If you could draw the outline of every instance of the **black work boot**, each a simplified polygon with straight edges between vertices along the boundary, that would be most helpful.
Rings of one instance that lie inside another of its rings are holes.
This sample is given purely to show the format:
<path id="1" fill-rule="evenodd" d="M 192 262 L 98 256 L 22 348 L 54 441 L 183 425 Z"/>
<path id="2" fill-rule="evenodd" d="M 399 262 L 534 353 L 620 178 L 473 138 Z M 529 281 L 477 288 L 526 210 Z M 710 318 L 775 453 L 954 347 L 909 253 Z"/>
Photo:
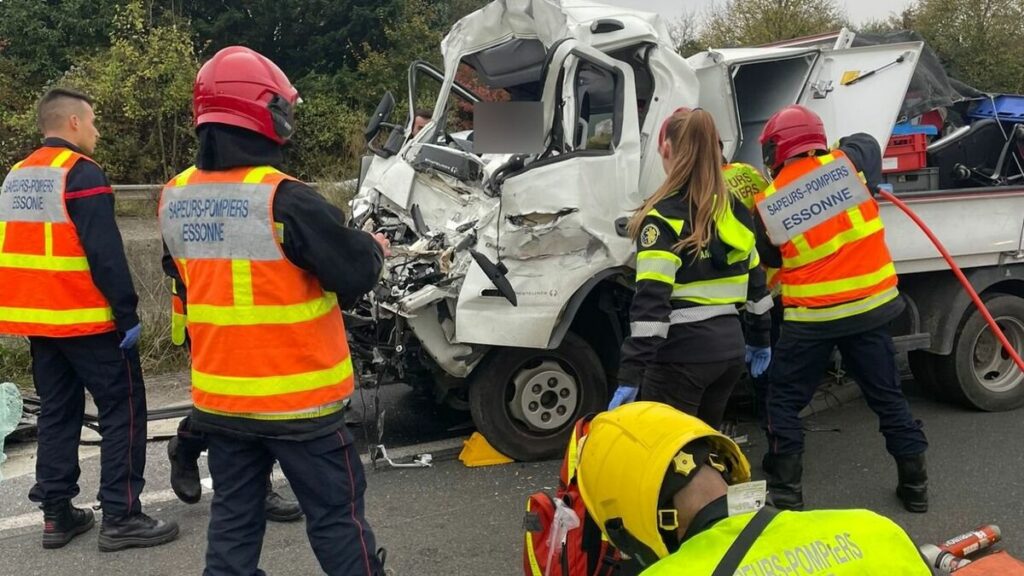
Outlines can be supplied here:
<path id="1" fill-rule="evenodd" d="M 80 509 L 72 506 L 70 499 L 44 503 L 41 507 L 44 513 L 44 526 L 42 544 L 44 549 L 54 549 L 63 547 L 71 541 L 74 537 L 91 529 L 95 523 L 93 511 L 89 509 Z"/>
<path id="2" fill-rule="evenodd" d="M 928 511 L 927 475 L 925 456 L 923 453 L 915 456 L 896 457 L 898 476 L 898 482 L 896 493 L 907 511 L 917 513 L 923 513 Z"/>
<path id="3" fill-rule="evenodd" d="M 267 520 L 275 522 L 290 522 L 298 520 L 304 515 L 297 501 L 285 498 L 273 490 L 273 486 L 268 476 L 267 485 L 267 493 L 265 501 L 265 516 Z"/>
<path id="4" fill-rule="evenodd" d="M 170 483 L 173 491 L 180 500 L 189 504 L 199 503 L 202 495 L 202 489 L 198 465 L 198 458 L 191 458 L 179 449 L 178 438 L 174 437 L 168 442 L 167 449 L 171 467 Z"/>
<path id="5" fill-rule="evenodd" d="M 99 537 L 99 550 L 105 552 L 115 551 L 135 547 L 148 547 L 157 546 L 172 541 L 177 537 L 179 530 L 177 523 L 173 521 L 156 520 L 143 513 L 139 513 L 134 515 L 122 517 L 108 517 L 104 514 Z"/>
<path id="6" fill-rule="evenodd" d="M 766 474 L 767 486 L 770 501 L 774 507 L 780 510 L 803 510 L 804 504 L 802 493 L 802 453 L 786 455 L 776 455 L 766 454 L 762 463 L 763 470 Z"/>

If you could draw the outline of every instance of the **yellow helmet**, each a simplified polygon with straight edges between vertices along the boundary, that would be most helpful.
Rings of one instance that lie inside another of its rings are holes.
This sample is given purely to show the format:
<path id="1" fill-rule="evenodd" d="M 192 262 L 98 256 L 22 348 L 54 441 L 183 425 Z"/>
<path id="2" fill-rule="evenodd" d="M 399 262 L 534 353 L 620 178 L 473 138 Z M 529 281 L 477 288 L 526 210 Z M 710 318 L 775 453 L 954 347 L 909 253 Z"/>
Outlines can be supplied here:
<path id="1" fill-rule="evenodd" d="M 673 465 L 683 481 L 706 462 L 725 474 L 731 485 L 750 481 L 750 465 L 738 446 L 728 437 L 721 434 L 702 421 L 661 403 L 635 402 L 598 415 L 592 422 L 579 456 L 578 485 L 587 510 L 613 543 L 628 553 L 632 553 L 621 539 L 625 537 L 647 549 L 660 559 L 670 554 L 660 531 L 674 529 L 670 522 L 675 518 L 675 509 L 659 509 L 659 501 L 669 468 Z M 714 452 L 709 461 L 681 449 L 703 438 L 706 445 L 703 453 Z"/>

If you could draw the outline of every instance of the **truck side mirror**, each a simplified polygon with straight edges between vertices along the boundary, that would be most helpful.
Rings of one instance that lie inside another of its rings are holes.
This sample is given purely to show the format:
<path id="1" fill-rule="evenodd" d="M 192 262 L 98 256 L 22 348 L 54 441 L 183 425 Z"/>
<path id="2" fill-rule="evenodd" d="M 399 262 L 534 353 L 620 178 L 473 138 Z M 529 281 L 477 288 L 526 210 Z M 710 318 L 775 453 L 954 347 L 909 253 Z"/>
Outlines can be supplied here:
<path id="1" fill-rule="evenodd" d="M 386 124 L 395 106 L 395 101 L 392 94 L 389 90 L 382 98 L 375 111 L 369 120 L 364 132 L 364 136 L 369 143 L 379 132 L 381 127 Z"/>
<path id="2" fill-rule="evenodd" d="M 364 130 L 364 135 L 369 150 L 380 157 L 387 158 L 397 154 L 405 140 L 405 128 L 388 122 L 389 118 L 395 107 L 395 99 L 389 90 L 386 92 Z M 373 142 L 383 126 L 392 130 L 383 147 L 376 146 Z"/>

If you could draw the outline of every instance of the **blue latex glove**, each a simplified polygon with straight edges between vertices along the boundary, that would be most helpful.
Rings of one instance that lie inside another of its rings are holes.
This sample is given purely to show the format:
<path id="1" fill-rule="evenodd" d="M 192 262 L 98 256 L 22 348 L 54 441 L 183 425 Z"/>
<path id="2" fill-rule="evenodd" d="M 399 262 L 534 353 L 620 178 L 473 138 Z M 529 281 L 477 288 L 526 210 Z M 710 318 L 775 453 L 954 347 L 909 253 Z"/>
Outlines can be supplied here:
<path id="1" fill-rule="evenodd" d="M 141 324 L 138 324 L 125 333 L 124 337 L 119 346 L 123 350 L 127 350 L 135 347 L 138 343 L 141 333 Z"/>
<path id="2" fill-rule="evenodd" d="M 624 384 L 620 384 L 616 390 L 610 403 L 609 402 L 608 410 L 612 410 L 624 404 L 627 404 L 635 401 L 638 393 L 638 387 Z"/>
<path id="3" fill-rule="evenodd" d="M 758 347 L 746 346 L 746 352 L 745 356 L 746 362 L 750 364 L 750 372 L 752 377 L 758 378 L 766 372 L 771 362 L 771 347 Z"/>

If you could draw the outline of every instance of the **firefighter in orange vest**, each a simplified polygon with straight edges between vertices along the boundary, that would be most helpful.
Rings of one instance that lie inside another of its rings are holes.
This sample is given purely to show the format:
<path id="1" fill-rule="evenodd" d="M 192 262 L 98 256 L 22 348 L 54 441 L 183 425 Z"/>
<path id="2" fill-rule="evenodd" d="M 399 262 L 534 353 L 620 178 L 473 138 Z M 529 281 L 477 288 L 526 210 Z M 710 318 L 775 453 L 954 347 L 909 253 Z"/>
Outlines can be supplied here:
<path id="1" fill-rule="evenodd" d="M 773 181 L 756 199 L 759 249 L 765 265 L 778 268 L 785 317 L 768 376 L 765 425 L 769 444 L 764 466 L 775 507 L 800 510 L 804 505 L 801 486 L 804 441 L 799 412 L 808 404 L 821 381 L 834 348 L 839 348 L 845 367 L 859 385 L 870 408 L 878 415 L 887 450 L 896 460 L 898 475 L 896 494 L 909 512 L 927 512 L 926 440 L 920 421 L 914 419 L 901 387 L 893 343 L 887 325 L 902 314 L 905 305 L 899 295 L 895 268 L 885 241 L 884 227 L 873 194 L 881 180 L 881 152 L 878 142 L 868 134 L 855 134 L 841 139 L 837 150 L 829 151 L 823 122 L 813 111 L 801 106 L 788 106 L 769 118 L 760 137 L 765 167 Z"/>
<path id="2" fill-rule="evenodd" d="M 275 63 L 248 48 L 236 46 L 222 49 L 200 68 L 195 82 L 193 109 L 199 144 L 197 163 L 165 184 L 158 209 L 161 232 L 173 265 L 169 272 L 186 290 L 192 366 L 193 427 L 207 435 L 210 473 L 214 482 L 205 576 L 251 576 L 257 573 L 265 522 L 266 479 L 275 460 L 279 463 L 305 514 L 310 545 L 327 575 L 377 575 L 383 572 L 382 555 L 364 515 L 365 475 L 352 437 L 344 425 L 343 406 L 354 387 L 353 370 L 339 302 L 351 302 L 374 287 L 382 269 L 386 240 L 345 226 L 342 212 L 306 185 L 281 171 L 282 147 L 294 135 L 294 111 L 300 95 Z"/>
<path id="3" fill-rule="evenodd" d="M 190 416 L 187 416 L 180 421 L 176 435 L 168 441 L 167 449 L 170 465 L 170 482 L 172 490 L 181 501 L 188 504 L 195 504 L 201 500 L 202 488 L 198 461 L 203 451 L 207 449 L 206 435 L 193 429 Z M 175 279 L 171 277 L 171 340 L 173 345 L 191 348 L 187 331 L 187 295 L 184 287 Z M 265 515 L 267 520 L 275 522 L 292 522 L 302 519 L 302 509 L 296 501 L 286 498 L 274 489 L 270 476 L 267 477 L 267 494 L 265 500 Z M 170 255 L 165 253 L 163 265 L 171 274 L 175 273 L 176 267 Z"/>
<path id="4" fill-rule="evenodd" d="M 104 551 L 166 543 L 178 536 L 176 523 L 155 520 L 142 513 L 139 496 L 145 484 L 146 438 L 146 398 L 137 346 L 141 328 L 136 309 L 138 303 L 115 217 L 112 189 L 102 169 L 90 158 L 99 137 L 90 97 L 72 90 L 53 89 L 41 98 L 37 110 L 37 123 L 45 138 L 42 147 L 14 166 L 3 181 L 0 201 L 0 334 L 28 337 L 31 344 L 33 379 L 41 404 L 38 426 L 36 482 L 28 495 L 44 512 L 43 548 L 60 548 L 95 524 L 92 510 L 74 508 L 70 502 L 79 492 L 78 450 L 87 388 L 99 409 L 101 435 L 101 476 L 98 497 L 104 511 L 98 546 Z"/>

